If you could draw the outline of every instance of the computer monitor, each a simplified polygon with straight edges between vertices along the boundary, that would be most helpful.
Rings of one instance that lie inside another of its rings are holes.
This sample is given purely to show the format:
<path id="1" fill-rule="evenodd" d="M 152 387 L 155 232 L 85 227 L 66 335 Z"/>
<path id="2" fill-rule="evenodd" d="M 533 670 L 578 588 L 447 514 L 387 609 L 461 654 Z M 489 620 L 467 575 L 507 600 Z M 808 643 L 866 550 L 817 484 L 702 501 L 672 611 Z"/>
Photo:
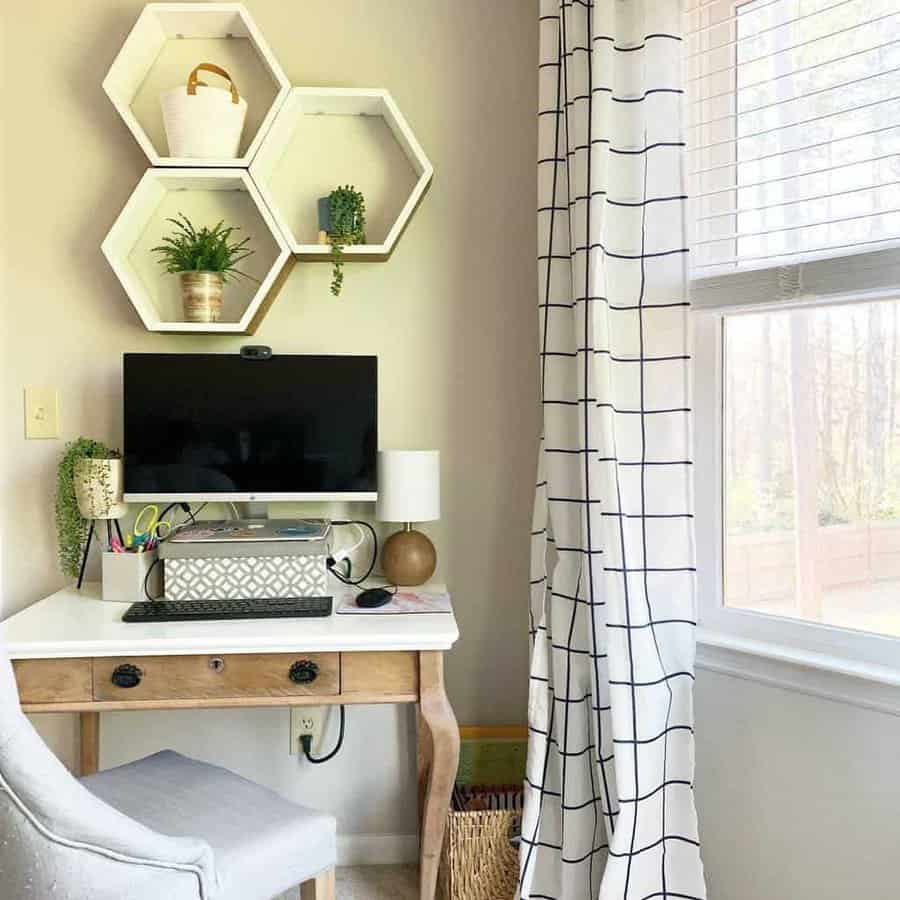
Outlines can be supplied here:
<path id="1" fill-rule="evenodd" d="M 124 492 L 126 502 L 376 500 L 377 406 L 377 357 L 371 356 L 274 355 L 261 359 L 231 354 L 124 354 Z"/>

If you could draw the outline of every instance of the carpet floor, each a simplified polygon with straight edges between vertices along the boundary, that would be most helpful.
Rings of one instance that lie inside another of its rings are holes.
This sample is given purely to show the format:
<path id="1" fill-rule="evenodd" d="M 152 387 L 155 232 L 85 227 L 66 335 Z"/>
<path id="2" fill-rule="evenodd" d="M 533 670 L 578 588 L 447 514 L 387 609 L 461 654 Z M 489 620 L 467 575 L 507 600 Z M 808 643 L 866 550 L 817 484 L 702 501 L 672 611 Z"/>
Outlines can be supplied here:
<path id="1" fill-rule="evenodd" d="M 415 900 L 418 895 L 418 873 L 416 865 L 382 865 L 378 866 L 338 867 L 336 877 L 336 900 Z M 297 890 L 283 895 L 276 900 L 297 900 Z"/>

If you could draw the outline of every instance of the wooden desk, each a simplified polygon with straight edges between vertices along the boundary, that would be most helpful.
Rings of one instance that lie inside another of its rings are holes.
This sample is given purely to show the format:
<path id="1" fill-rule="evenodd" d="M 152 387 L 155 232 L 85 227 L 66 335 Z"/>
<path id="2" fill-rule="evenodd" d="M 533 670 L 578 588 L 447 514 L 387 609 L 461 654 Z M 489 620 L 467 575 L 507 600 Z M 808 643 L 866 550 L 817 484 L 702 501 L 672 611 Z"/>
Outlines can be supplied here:
<path id="1" fill-rule="evenodd" d="M 1 626 L 16 673 L 23 708 L 27 713 L 76 712 L 81 717 L 81 773 L 90 775 L 99 767 L 100 711 L 115 710 L 408 703 L 418 705 L 418 754 L 420 833 L 420 900 L 433 900 L 447 814 L 458 763 L 460 733 L 444 688 L 443 654 L 459 637 L 453 614 L 337 616 L 319 619 L 123 624 L 124 606 L 101 602 L 97 585 L 85 585 L 84 590 L 64 589 L 9 618 Z M 124 665 L 137 667 L 137 683 L 129 688 L 113 683 L 113 672 Z M 306 673 L 316 672 L 312 681 L 292 680 L 289 673 L 297 662 Z"/>

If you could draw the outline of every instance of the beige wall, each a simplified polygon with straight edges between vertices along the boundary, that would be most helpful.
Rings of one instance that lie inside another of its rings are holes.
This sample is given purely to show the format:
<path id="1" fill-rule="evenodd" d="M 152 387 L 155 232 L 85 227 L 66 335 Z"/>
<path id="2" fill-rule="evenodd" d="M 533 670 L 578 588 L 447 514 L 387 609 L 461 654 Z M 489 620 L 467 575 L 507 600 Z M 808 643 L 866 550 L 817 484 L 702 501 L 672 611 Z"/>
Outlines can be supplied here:
<path id="1" fill-rule="evenodd" d="M 463 637 L 448 661 L 449 687 L 461 721 L 480 723 L 523 721 L 527 684 L 527 552 L 536 437 L 535 191 L 537 18 L 533 4 L 515 0 L 354 0 L 248 0 L 247 5 L 293 84 L 383 86 L 392 92 L 435 166 L 433 184 L 388 264 L 348 265 L 342 299 L 330 297 L 328 264 L 298 264 L 254 340 L 284 352 L 376 353 L 380 359 L 382 445 L 441 448 L 444 518 L 429 529 L 439 550 L 441 573 L 451 585 Z M 125 351 L 234 351 L 247 339 L 152 335 L 144 331 L 98 247 L 146 165 L 146 160 L 101 90 L 102 77 L 142 6 L 137 0 L 33 0 L 7 13 L 2 60 L 4 89 L 2 195 L 2 453 L 2 611 L 5 616 L 64 584 L 56 568 L 52 508 L 56 462 L 63 443 L 23 441 L 22 390 L 26 384 L 54 384 L 62 390 L 62 433 L 121 440 L 120 356 Z M 104 717 L 106 764 L 170 744 L 229 765 L 291 794 L 349 811 L 341 823 L 345 831 L 412 831 L 409 809 L 397 803 L 398 788 L 409 785 L 408 718 L 385 710 L 350 711 L 350 742 L 344 758 L 310 777 L 286 754 L 287 714 L 280 711 Z M 370 778 L 384 762 L 385 782 L 349 815 L 359 776 Z M 72 735 L 67 719 L 42 725 L 68 753 Z M 379 758 L 372 766 L 360 766 L 367 742 Z"/>

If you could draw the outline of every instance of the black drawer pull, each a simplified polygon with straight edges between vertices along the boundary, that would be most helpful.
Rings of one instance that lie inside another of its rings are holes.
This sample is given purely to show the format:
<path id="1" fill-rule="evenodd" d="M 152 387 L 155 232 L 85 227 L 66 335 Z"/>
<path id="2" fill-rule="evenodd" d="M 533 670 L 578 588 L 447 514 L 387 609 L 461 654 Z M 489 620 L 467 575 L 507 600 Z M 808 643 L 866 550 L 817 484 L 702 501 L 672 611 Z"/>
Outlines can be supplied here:
<path id="1" fill-rule="evenodd" d="M 112 683 L 118 687 L 125 689 L 133 688 L 139 685 L 143 677 L 143 671 L 138 667 L 131 664 L 123 664 L 116 667 L 111 676 Z"/>
<path id="2" fill-rule="evenodd" d="M 289 679 L 296 684 L 307 684 L 315 681 L 319 673 L 319 668 L 318 664 L 310 660 L 301 660 L 294 663 L 289 670 Z"/>

